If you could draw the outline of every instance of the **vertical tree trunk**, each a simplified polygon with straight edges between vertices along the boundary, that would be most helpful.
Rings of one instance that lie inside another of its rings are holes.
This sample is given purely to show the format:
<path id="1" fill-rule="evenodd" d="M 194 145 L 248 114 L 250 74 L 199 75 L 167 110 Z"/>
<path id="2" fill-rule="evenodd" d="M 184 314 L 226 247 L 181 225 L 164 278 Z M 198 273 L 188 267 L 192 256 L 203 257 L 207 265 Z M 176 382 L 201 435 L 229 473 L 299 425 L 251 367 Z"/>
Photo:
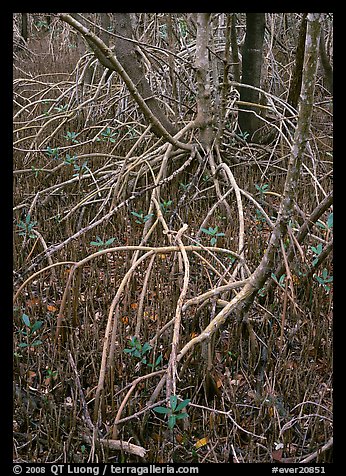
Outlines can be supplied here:
<path id="1" fill-rule="evenodd" d="M 197 111 L 196 124 L 200 129 L 200 137 L 201 143 L 205 150 L 209 150 L 211 145 L 212 137 L 212 123 L 210 97 L 209 59 L 209 54 L 207 49 L 209 34 L 209 25 L 210 13 L 198 13 L 197 18 L 196 55 L 195 64 L 196 68 L 197 90 Z"/>
<path id="2" fill-rule="evenodd" d="M 237 41 L 236 22 L 236 16 L 235 12 L 230 14 L 231 18 L 231 47 L 233 76 L 234 81 L 239 82 L 240 82 L 240 63 L 238 45 Z"/>
<path id="3" fill-rule="evenodd" d="M 333 94 L 333 69 L 329 60 L 328 56 L 326 52 L 325 40 L 323 31 L 321 31 L 320 46 L 319 50 L 321 62 L 325 77 L 325 85 L 328 90 Z"/>
<path id="4" fill-rule="evenodd" d="M 132 39 L 133 35 L 130 14 L 128 13 L 116 13 L 115 17 L 114 32 L 120 36 L 124 37 L 122 38 L 115 38 L 115 49 L 117 57 L 126 72 L 137 87 L 139 92 L 152 112 L 168 132 L 173 135 L 177 132 L 175 128 L 168 119 L 163 111 L 160 107 L 158 102 L 144 74 L 144 70 L 140 55 L 133 42 L 123 39 L 124 38 Z M 154 133 L 157 133 L 155 125 L 152 129 Z"/>
<path id="5" fill-rule="evenodd" d="M 167 12 L 167 37 L 170 51 L 173 53 L 175 52 L 174 34 L 173 27 L 172 14 Z M 177 97 L 176 77 L 175 68 L 175 61 L 173 55 L 169 55 L 168 62 L 169 62 L 170 76 L 172 90 L 171 91 L 172 97 Z M 175 115 L 176 119 L 178 115 L 178 108 L 176 103 L 172 105 Z"/>
<path id="6" fill-rule="evenodd" d="M 307 25 L 307 13 L 304 13 L 301 22 L 299 31 L 299 35 L 295 58 L 295 64 L 291 79 L 288 97 L 287 102 L 295 108 L 297 108 L 300 93 L 301 89 L 303 69 L 304 58 L 305 48 L 305 41 Z"/>
<path id="7" fill-rule="evenodd" d="M 21 16 L 21 35 L 24 41 L 27 42 L 28 40 L 28 13 L 22 13 Z"/>
<path id="8" fill-rule="evenodd" d="M 261 71 L 263 59 L 263 46 L 265 26 L 265 13 L 246 13 L 246 35 L 243 49 L 242 68 L 242 83 L 259 88 L 261 79 Z M 248 132 L 250 139 L 259 127 L 259 120 L 254 113 L 246 111 L 252 111 L 257 112 L 259 108 L 244 105 L 239 112 L 239 126 L 242 133 Z M 240 93 L 240 100 L 246 102 L 255 103 L 259 103 L 259 92 L 249 88 L 241 88 Z"/>

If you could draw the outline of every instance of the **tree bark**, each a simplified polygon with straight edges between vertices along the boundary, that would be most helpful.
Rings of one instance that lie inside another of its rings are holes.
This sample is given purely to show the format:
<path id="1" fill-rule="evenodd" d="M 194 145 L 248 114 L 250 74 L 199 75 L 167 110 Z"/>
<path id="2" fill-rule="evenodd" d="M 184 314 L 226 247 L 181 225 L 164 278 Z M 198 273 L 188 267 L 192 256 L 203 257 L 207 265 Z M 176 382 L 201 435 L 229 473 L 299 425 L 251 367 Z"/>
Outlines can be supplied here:
<path id="1" fill-rule="evenodd" d="M 246 35 L 243 49 L 242 68 L 242 83 L 259 88 L 261 80 L 261 71 L 263 59 L 263 48 L 265 25 L 265 13 L 246 13 Z M 239 112 L 238 120 L 240 129 L 243 134 L 247 132 L 251 139 L 259 126 L 259 120 L 254 113 L 248 111 L 258 112 L 258 108 L 244 105 Z M 250 88 L 240 88 L 240 97 L 241 101 L 257 104 L 259 101 L 259 92 Z"/>
<path id="2" fill-rule="evenodd" d="M 234 81 L 238 82 L 239 84 L 240 80 L 240 65 L 239 52 L 237 40 L 236 21 L 236 13 L 232 13 L 228 15 L 232 16 L 231 17 L 231 48 L 233 76 Z"/>
<path id="3" fill-rule="evenodd" d="M 303 66 L 304 60 L 305 46 L 305 42 L 307 26 L 307 13 L 304 13 L 300 24 L 298 42 L 295 57 L 295 64 L 291 79 L 288 97 L 287 102 L 295 108 L 297 108 L 302 82 Z"/>
<path id="4" fill-rule="evenodd" d="M 27 40 L 28 42 L 28 13 L 22 13 L 21 16 L 21 35 L 26 44 Z"/>
<path id="5" fill-rule="evenodd" d="M 176 130 L 160 107 L 158 102 L 145 77 L 142 62 L 141 64 L 140 55 L 136 48 L 135 44 L 126 38 L 132 39 L 133 35 L 130 16 L 130 13 L 117 13 L 114 28 L 116 34 L 124 38 L 115 38 L 115 56 L 110 50 L 100 37 L 93 34 L 89 29 L 85 27 L 82 17 L 78 14 L 60 14 L 60 18 L 68 23 L 75 28 L 82 34 L 92 50 L 103 66 L 118 73 L 123 77 L 126 75 L 129 81 L 125 82 L 134 98 L 138 103 L 138 92 L 147 107 L 140 107 L 143 113 L 152 126 L 152 132 L 159 137 L 165 137 L 166 130 L 171 136 L 177 134 Z M 120 74 L 120 72 L 124 72 L 125 74 Z"/>
<path id="6" fill-rule="evenodd" d="M 173 136 L 177 131 L 160 107 L 158 102 L 146 78 L 140 55 L 133 42 L 120 38 L 115 38 L 115 50 L 118 59 L 129 76 L 155 117 L 159 120 L 165 129 Z M 133 39 L 133 34 L 131 22 L 129 13 L 115 13 L 114 33 L 126 38 Z M 152 127 L 153 132 L 160 136 L 154 127 Z"/>
<path id="7" fill-rule="evenodd" d="M 200 130 L 200 139 L 202 145 L 206 151 L 210 149 L 212 138 L 212 122 L 210 96 L 209 60 L 209 53 L 207 48 L 209 35 L 209 25 L 210 13 L 197 13 L 197 20 L 196 53 L 195 65 L 196 67 L 197 91 L 197 115 L 195 124 Z"/>
<path id="8" fill-rule="evenodd" d="M 323 69 L 325 77 L 325 82 L 326 88 L 331 92 L 329 93 L 333 94 L 333 69 L 329 60 L 327 53 L 326 54 L 325 40 L 323 31 L 321 31 L 320 46 L 320 50 L 319 48 L 321 62 Z"/>

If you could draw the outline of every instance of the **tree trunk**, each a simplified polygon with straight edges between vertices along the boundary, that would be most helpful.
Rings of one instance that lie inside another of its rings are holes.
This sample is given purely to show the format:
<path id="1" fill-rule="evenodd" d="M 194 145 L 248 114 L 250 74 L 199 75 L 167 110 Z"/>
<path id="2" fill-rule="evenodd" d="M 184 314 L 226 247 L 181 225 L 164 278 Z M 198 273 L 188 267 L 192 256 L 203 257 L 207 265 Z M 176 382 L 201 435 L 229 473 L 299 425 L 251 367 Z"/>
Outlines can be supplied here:
<path id="1" fill-rule="evenodd" d="M 243 49 L 242 68 L 242 83 L 259 88 L 261 79 L 261 71 L 263 59 L 263 46 L 265 26 L 265 13 L 246 13 L 246 35 Z M 259 126 L 259 119 L 254 113 L 260 110 L 253 106 L 242 105 L 239 115 L 239 127 L 242 133 L 248 133 L 251 139 Z M 250 88 L 240 88 L 240 97 L 241 101 L 258 104 L 259 100 L 259 92 Z"/>
<path id="2" fill-rule="evenodd" d="M 197 115 L 195 123 L 200 129 L 200 135 L 201 143 L 205 150 L 209 150 L 212 139 L 212 123 L 210 97 L 209 59 L 209 54 L 207 49 L 209 34 L 209 23 L 210 13 L 198 13 L 197 18 L 196 56 L 195 64 L 196 68 L 197 90 Z"/>
<path id="3" fill-rule="evenodd" d="M 300 93 L 301 89 L 303 69 L 304 58 L 305 50 L 305 41 L 307 25 L 307 13 L 304 13 L 301 22 L 299 31 L 299 35 L 295 58 L 295 64 L 291 79 L 288 97 L 287 102 L 295 108 L 297 108 Z"/>
<path id="4" fill-rule="evenodd" d="M 145 76 L 140 55 L 135 44 L 131 40 L 133 36 L 130 15 L 129 13 L 119 13 L 115 14 L 114 32 L 121 37 L 115 37 L 115 55 L 112 59 L 112 53 L 107 47 L 100 37 L 93 34 L 84 24 L 83 18 L 78 14 L 73 13 L 71 14 L 60 14 L 60 18 L 70 24 L 82 34 L 92 50 L 103 66 L 120 74 L 120 69 L 125 73 L 131 83 L 131 87 L 127 84 L 132 95 L 137 100 L 137 92 L 144 101 L 146 106 L 142 110 L 147 120 L 151 115 L 152 132 L 159 137 L 165 136 L 166 134 L 175 135 L 176 130 L 161 108 Z"/>
<path id="5" fill-rule="evenodd" d="M 126 72 L 136 86 L 139 92 L 154 115 L 161 123 L 164 128 L 173 136 L 177 131 L 161 109 L 153 91 L 152 90 L 145 76 L 143 65 L 141 61 L 140 53 L 137 51 L 134 43 L 122 38 L 115 38 L 115 48 L 116 56 Z M 115 17 L 114 32 L 122 37 L 132 39 L 133 35 L 131 21 L 129 13 L 116 13 Z M 155 134 L 157 132 L 154 126 L 152 129 Z"/>
<path id="6" fill-rule="evenodd" d="M 233 77 L 234 81 L 239 83 L 240 81 L 240 63 L 238 45 L 237 41 L 236 22 L 236 16 L 235 12 L 230 14 L 231 18 L 231 49 L 232 59 L 233 73 Z"/>
<path id="7" fill-rule="evenodd" d="M 27 42 L 28 40 L 28 13 L 22 13 L 21 16 L 21 21 L 22 19 L 21 26 L 21 35 L 24 41 Z"/>
<path id="8" fill-rule="evenodd" d="M 325 40 L 323 31 L 321 31 L 320 45 L 320 49 L 319 50 L 321 62 L 325 77 L 325 84 L 326 88 L 330 91 L 331 94 L 333 94 L 333 69 L 329 60 L 327 53 L 326 54 Z"/>

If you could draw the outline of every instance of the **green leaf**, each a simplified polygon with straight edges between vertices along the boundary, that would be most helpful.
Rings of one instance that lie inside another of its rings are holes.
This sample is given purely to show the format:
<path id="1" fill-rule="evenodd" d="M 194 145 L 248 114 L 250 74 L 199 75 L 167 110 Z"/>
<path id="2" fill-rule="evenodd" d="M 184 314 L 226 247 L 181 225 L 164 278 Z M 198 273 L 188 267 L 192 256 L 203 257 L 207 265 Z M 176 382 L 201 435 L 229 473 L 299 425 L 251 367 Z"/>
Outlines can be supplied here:
<path id="1" fill-rule="evenodd" d="M 143 357 L 142 356 L 141 352 L 137 349 L 133 349 L 133 353 L 134 357 L 139 358 Z"/>
<path id="2" fill-rule="evenodd" d="M 152 409 L 157 413 L 166 414 L 167 414 L 171 412 L 172 411 L 168 408 L 159 406 Z"/>
<path id="3" fill-rule="evenodd" d="M 22 319 L 25 325 L 30 328 L 31 326 L 29 316 L 24 313 L 22 315 Z"/>
<path id="4" fill-rule="evenodd" d="M 132 211 L 131 210 L 131 214 L 136 217 L 139 218 L 143 219 L 143 213 L 140 214 L 136 212 Z"/>
<path id="5" fill-rule="evenodd" d="M 327 222 L 327 226 L 330 230 L 333 226 L 333 212 L 328 216 Z"/>
<path id="6" fill-rule="evenodd" d="M 185 399 L 185 400 L 179 403 L 175 410 L 177 412 L 181 411 L 184 408 L 190 403 L 190 399 Z"/>
<path id="7" fill-rule="evenodd" d="M 143 344 L 142 351 L 142 355 L 151 350 L 152 346 L 151 348 L 151 345 L 147 342 Z"/>
<path id="8" fill-rule="evenodd" d="M 114 242 L 115 238 L 111 238 L 109 239 L 105 242 L 105 246 L 109 246 L 110 245 Z"/>
<path id="9" fill-rule="evenodd" d="M 168 419 L 168 427 L 169 429 L 173 429 L 176 423 L 176 421 L 177 415 L 173 414 L 171 414 Z"/>
<path id="10" fill-rule="evenodd" d="M 170 405 L 173 412 L 176 410 L 176 406 L 177 406 L 178 399 L 176 395 L 171 395 L 170 398 Z"/>
<path id="11" fill-rule="evenodd" d="M 181 413 L 175 415 L 176 417 L 176 419 L 183 419 L 189 417 L 189 415 L 185 412 Z"/>
<path id="12" fill-rule="evenodd" d="M 211 233 L 209 228 L 209 230 L 208 230 L 202 227 L 201 230 L 203 232 L 209 235 L 213 234 Z"/>
<path id="13" fill-rule="evenodd" d="M 320 255 L 323 249 L 323 245 L 320 243 L 316 246 L 318 247 L 311 246 L 311 250 L 317 255 Z"/>
<path id="14" fill-rule="evenodd" d="M 99 247 L 100 246 L 104 244 L 99 242 L 93 241 L 92 242 L 91 240 L 90 245 L 97 246 Z"/>
<path id="15" fill-rule="evenodd" d="M 31 333 L 33 333 L 40 329 L 43 323 L 43 321 L 36 321 L 31 328 Z"/>
<path id="16" fill-rule="evenodd" d="M 34 341 L 29 345 L 32 346 L 38 346 L 42 344 L 42 341 L 40 340 L 36 340 Z"/>

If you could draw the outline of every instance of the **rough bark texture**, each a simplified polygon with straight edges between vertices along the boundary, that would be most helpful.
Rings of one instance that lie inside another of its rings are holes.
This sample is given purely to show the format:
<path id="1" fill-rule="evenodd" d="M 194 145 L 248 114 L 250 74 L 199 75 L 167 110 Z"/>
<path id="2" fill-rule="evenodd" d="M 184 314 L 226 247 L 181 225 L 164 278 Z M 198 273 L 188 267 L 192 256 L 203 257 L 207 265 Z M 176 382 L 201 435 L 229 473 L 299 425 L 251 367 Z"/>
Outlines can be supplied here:
<path id="1" fill-rule="evenodd" d="M 114 47 L 116 58 L 117 59 L 151 112 L 152 114 L 168 133 L 173 135 L 177 132 L 161 108 L 145 76 L 140 54 L 136 49 L 136 44 L 130 41 L 125 38 L 133 39 L 133 33 L 130 15 L 129 13 L 117 13 L 114 25 L 114 32 L 124 38 L 120 38 L 116 38 Z M 111 54 L 106 53 L 98 44 L 95 36 L 89 31 L 87 34 L 79 29 L 92 50 L 103 66 L 107 68 L 111 71 L 117 71 L 119 74 L 119 69 L 115 65 L 111 58 Z M 162 131 L 153 121 L 152 124 L 152 130 L 158 137 L 162 137 Z M 70 14 L 71 17 L 84 26 L 83 18 L 78 14 Z M 105 35 L 104 31 L 103 34 L 98 37 L 105 46 L 108 46 L 102 39 Z M 67 21 L 68 16 L 61 15 L 61 18 Z M 143 110 L 147 120 L 148 117 Z M 74 27 L 78 29 L 75 23 Z"/>
<path id="2" fill-rule="evenodd" d="M 163 126 L 170 134 L 174 135 L 177 131 L 168 119 L 163 111 L 160 107 L 158 102 L 145 76 L 145 73 L 139 52 L 137 51 L 134 43 L 130 41 L 119 38 L 115 38 L 115 51 L 118 59 L 138 90 L 155 117 L 160 121 Z M 129 13 L 116 13 L 115 18 L 114 31 L 115 33 L 124 37 L 132 39 L 133 38 L 133 34 L 130 15 Z M 159 135 L 154 126 L 151 130 Z"/>
<path id="3" fill-rule="evenodd" d="M 195 123 L 200 129 L 200 135 L 201 143 L 206 150 L 210 149 L 212 138 L 212 123 L 210 97 L 209 61 L 209 55 L 208 51 L 209 23 L 210 13 L 198 13 L 197 18 L 196 56 L 195 64 L 196 68 L 197 90 L 197 115 Z"/>
<path id="4" fill-rule="evenodd" d="M 250 85 L 259 88 L 260 86 L 262 62 L 263 62 L 263 46 L 265 26 L 265 13 L 246 13 L 246 35 L 243 49 L 242 68 L 242 83 Z M 251 137 L 259 126 L 259 119 L 252 113 L 246 111 L 252 111 L 256 112 L 260 111 L 256 107 L 246 106 L 242 106 L 242 110 L 239 113 L 239 127 L 243 133 L 247 132 Z M 241 101 L 255 103 L 259 103 L 259 92 L 249 88 L 240 88 Z"/>
<path id="5" fill-rule="evenodd" d="M 233 13 L 228 15 L 232 16 L 231 17 L 231 49 L 232 59 L 233 77 L 234 81 L 239 82 L 240 82 L 240 63 L 238 45 L 237 41 L 236 22 L 236 15 L 237 14 Z"/>
<path id="6" fill-rule="evenodd" d="M 304 58 L 305 50 L 305 41 L 307 25 L 307 13 L 304 13 L 301 22 L 299 31 L 299 35 L 295 58 L 295 64 L 291 79 L 288 97 L 287 101 L 295 108 L 297 108 L 300 93 L 301 89 L 303 69 Z"/>
<path id="7" fill-rule="evenodd" d="M 328 90 L 333 94 L 333 69 L 329 60 L 326 50 L 324 34 L 325 33 L 321 32 L 320 45 L 320 49 L 319 49 L 321 61 L 325 77 L 325 85 Z"/>
<path id="8" fill-rule="evenodd" d="M 28 40 L 28 13 L 22 13 L 21 16 L 22 23 L 21 24 L 21 35 L 24 41 L 27 42 Z"/>
<path id="9" fill-rule="evenodd" d="M 81 33 L 103 66 L 109 69 L 116 71 L 124 81 L 130 93 L 136 101 L 145 117 L 150 124 L 153 132 L 159 137 L 163 137 L 169 142 L 177 146 L 187 150 L 192 150 L 192 145 L 182 143 L 171 136 L 172 126 L 159 106 L 144 76 L 141 68 L 139 71 L 135 68 L 135 63 L 128 59 L 125 52 L 133 51 L 132 59 L 136 54 L 134 47 L 130 50 L 125 48 L 124 43 L 130 43 L 128 40 L 120 39 L 123 43 L 120 47 L 119 56 L 123 59 L 124 65 L 118 58 L 118 54 L 114 54 L 112 50 L 97 36 L 84 26 L 80 20 L 81 18 L 79 14 L 66 14 L 60 13 L 59 17 Z M 128 26 L 131 28 L 130 18 L 128 14 Z M 125 23 L 121 21 L 121 25 L 125 28 Z"/>

